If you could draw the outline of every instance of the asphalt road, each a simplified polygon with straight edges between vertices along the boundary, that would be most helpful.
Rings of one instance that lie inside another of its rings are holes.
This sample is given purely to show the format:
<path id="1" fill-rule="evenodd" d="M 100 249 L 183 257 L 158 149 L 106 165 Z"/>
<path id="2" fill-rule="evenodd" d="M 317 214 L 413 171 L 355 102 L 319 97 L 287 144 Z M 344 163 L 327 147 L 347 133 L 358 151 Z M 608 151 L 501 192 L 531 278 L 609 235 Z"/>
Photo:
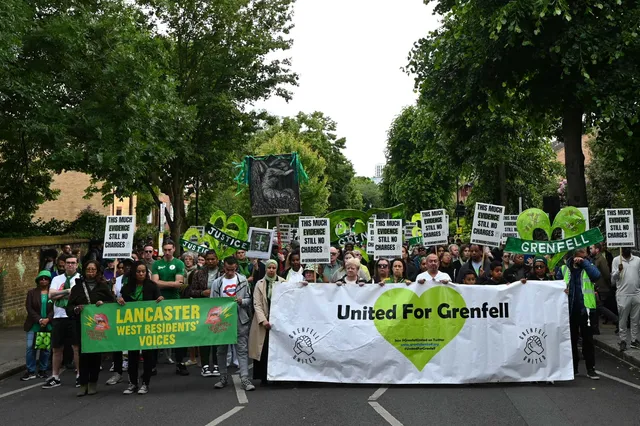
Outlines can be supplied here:
<path id="1" fill-rule="evenodd" d="M 149 395 L 122 395 L 126 382 L 111 387 L 103 384 L 110 376 L 107 361 L 100 376 L 99 394 L 76 398 L 73 373 L 67 371 L 62 375 L 63 387 L 44 391 L 39 381 L 20 382 L 19 375 L 0 381 L 0 425 L 137 425 L 264 425 L 286 426 L 291 425 L 423 425 L 428 424 L 467 425 L 627 425 L 640 424 L 640 372 L 627 364 L 597 352 L 597 370 L 614 378 L 603 377 L 598 381 L 592 381 L 583 375 L 570 382 L 548 384 L 497 384 L 458 386 L 369 386 L 308 383 L 287 383 L 265 388 L 258 385 L 256 391 L 244 393 L 231 384 L 223 390 L 213 389 L 216 378 L 202 378 L 196 366 L 190 367 L 191 376 L 177 377 L 171 365 L 159 365 L 159 375 L 153 378 Z"/>

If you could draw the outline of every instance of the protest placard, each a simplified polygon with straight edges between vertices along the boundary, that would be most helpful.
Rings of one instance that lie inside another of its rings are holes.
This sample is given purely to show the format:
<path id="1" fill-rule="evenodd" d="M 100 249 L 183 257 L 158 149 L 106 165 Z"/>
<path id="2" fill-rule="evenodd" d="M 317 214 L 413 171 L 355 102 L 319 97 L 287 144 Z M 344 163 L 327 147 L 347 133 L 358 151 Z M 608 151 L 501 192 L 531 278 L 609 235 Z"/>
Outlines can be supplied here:
<path id="1" fill-rule="evenodd" d="M 368 232 L 366 252 L 369 256 L 374 254 L 375 242 L 375 223 L 374 221 L 370 221 L 369 223 L 368 221 Z"/>
<path id="2" fill-rule="evenodd" d="M 470 241 L 473 244 L 485 245 L 491 247 L 498 247 L 500 244 L 501 231 L 503 227 L 504 213 L 505 207 L 496 205 L 480 203 L 476 203 L 472 231 Z"/>
<path id="3" fill-rule="evenodd" d="M 103 258 L 130 258 L 133 250 L 133 241 L 135 230 L 135 216 L 131 215 L 129 216 L 107 216 L 106 221 L 104 240 Z"/>
<path id="4" fill-rule="evenodd" d="M 375 237 L 374 256 L 392 258 L 401 256 L 402 240 L 402 219 L 383 219 L 381 220 L 375 220 Z"/>
<path id="5" fill-rule="evenodd" d="M 629 208 L 624 208 L 620 209 L 605 209 L 606 233 L 606 237 L 607 247 L 612 248 L 631 247 L 635 247 L 635 229 L 634 224 L 633 209 Z"/>
<path id="6" fill-rule="evenodd" d="M 249 230 L 248 237 L 249 247 L 246 254 L 248 258 L 265 259 L 270 259 L 275 231 L 270 229 L 257 228 L 251 227 Z"/>
<path id="7" fill-rule="evenodd" d="M 438 209 L 434 210 L 420 211 L 422 228 L 422 242 L 424 246 L 442 245 L 447 244 L 447 239 L 448 233 L 445 228 L 446 224 L 445 209 Z"/>
<path id="8" fill-rule="evenodd" d="M 304 264 L 308 263 L 319 264 L 330 263 L 330 221 L 326 218 L 312 218 L 308 219 L 299 219 L 300 241 L 300 262 Z"/>
<path id="9" fill-rule="evenodd" d="M 501 241 L 504 245 L 506 242 L 508 237 L 519 238 L 519 234 L 517 230 L 517 223 L 518 215 L 505 215 L 503 223 L 503 230 L 501 236 Z"/>

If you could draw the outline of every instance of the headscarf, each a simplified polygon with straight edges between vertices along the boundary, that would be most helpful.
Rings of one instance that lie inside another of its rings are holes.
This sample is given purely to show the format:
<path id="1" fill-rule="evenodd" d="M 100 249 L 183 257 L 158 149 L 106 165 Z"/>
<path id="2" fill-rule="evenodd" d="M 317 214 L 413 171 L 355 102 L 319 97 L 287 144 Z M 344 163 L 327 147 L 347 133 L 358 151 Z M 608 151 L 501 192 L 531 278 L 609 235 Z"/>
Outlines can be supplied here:
<path id="1" fill-rule="evenodd" d="M 273 282 L 277 280 L 277 274 L 272 278 L 267 275 L 266 273 L 264 278 L 266 283 L 266 287 L 267 299 L 269 300 L 271 299 L 272 289 Z M 273 259 L 270 259 L 265 262 L 265 268 L 269 267 L 271 265 L 278 266 L 278 262 Z"/>

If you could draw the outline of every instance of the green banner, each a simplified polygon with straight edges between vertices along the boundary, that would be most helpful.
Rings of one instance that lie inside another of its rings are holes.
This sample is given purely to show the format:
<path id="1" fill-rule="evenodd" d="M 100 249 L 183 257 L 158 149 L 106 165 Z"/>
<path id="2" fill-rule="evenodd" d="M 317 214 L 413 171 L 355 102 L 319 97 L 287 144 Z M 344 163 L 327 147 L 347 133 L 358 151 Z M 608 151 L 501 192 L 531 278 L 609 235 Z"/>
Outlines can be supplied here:
<path id="1" fill-rule="evenodd" d="M 233 237 L 223 232 L 219 229 L 214 226 L 209 222 L 205 227 L 205 233 L 209 235 L 223 244 L 229 247 L 233 248 L 237 250 L 243 250 L 248 251 L 250 247 L 249 241 L 244 241 Z"/>
<path id="2" fill-rule="evenodd" d="M 603 241 L 604 239 L 598 228 L 593 228 L 585 232 L 564 240 L 544 241 L 540 241 L 524 240 L 517 238 L 508 237 L 504 251 L 513 253 L 526 254 L 554 254 L 589 246 Z"/>
<path id="3" fill-rule="evenodd" d="M 195 252 L 199 254 L 204 254 L 211 249 L 207 248 L 209 247 L 199 245 L 190 241 L 184 240 L 186 239 L 181 239 L 181 246 L 187 250 L 187 251 L 191 251 Z"/>
<path id="4" fill-rule="evenodd" d="M 81 315 L 81 333 L 82 351 L 88 353 L 167 348 L 233 344 L 237 343 L 237 304 L 235 298 L 214 298 L 171 300 L 138 302 L 130 302 L 122 306 L 111 302 L 98 307 L 94 305 L 85 305 Z"/>
<path id="5" fill-rule="evenodd" d="M 415 236 L 417 237 L 412 237 L 408 239 L 409 244 L 410 246 L 417 245 L 421 245 L 423 242 L 423 240 L 421 236 Z"/>

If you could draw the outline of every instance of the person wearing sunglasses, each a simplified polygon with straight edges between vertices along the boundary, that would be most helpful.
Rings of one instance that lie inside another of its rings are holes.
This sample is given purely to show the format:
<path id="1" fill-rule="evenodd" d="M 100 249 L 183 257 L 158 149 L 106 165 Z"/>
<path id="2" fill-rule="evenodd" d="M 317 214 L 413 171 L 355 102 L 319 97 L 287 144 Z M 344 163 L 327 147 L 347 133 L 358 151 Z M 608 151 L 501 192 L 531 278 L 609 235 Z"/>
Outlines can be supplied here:
<path id="1" fill-rule="evenodd" d="M 380 258 L 375 263 L 374 277 L 373 279 L 374 283 L 384 283 L 390 276 L 390 262 L 386 259 Z"/>
<path id="2" fill-rule="evenodd" d="M 537 256 L 534 260 L 533 267 L 530 273 L 527 278 L 520 279 L 522 283 L 526 283 L 527 280 L 536 281 L 547 281 L 554 280 L 550 273 L 548 269 L 547 263 L 547 259 L 541 256 Z"/>
<path id="3" fill-rule="evenodd" d="M 338 259 L 340 252 L 339 248 L 334 247 L 330 247 L 330 263 L 322 265 L 323 279 L 325 283 L 331 282 L 331 279 L 336 272 L 343 267 L 343 263 Z"/>
<path id="4" fill-rule="evenodd" d="M 154 249 L 152 245 L 148 244 L 144 246 L 143 253 L 143 259 L 142 259 L 145 263 L 150 272 L 155 261 L 153 257 Z"/>

